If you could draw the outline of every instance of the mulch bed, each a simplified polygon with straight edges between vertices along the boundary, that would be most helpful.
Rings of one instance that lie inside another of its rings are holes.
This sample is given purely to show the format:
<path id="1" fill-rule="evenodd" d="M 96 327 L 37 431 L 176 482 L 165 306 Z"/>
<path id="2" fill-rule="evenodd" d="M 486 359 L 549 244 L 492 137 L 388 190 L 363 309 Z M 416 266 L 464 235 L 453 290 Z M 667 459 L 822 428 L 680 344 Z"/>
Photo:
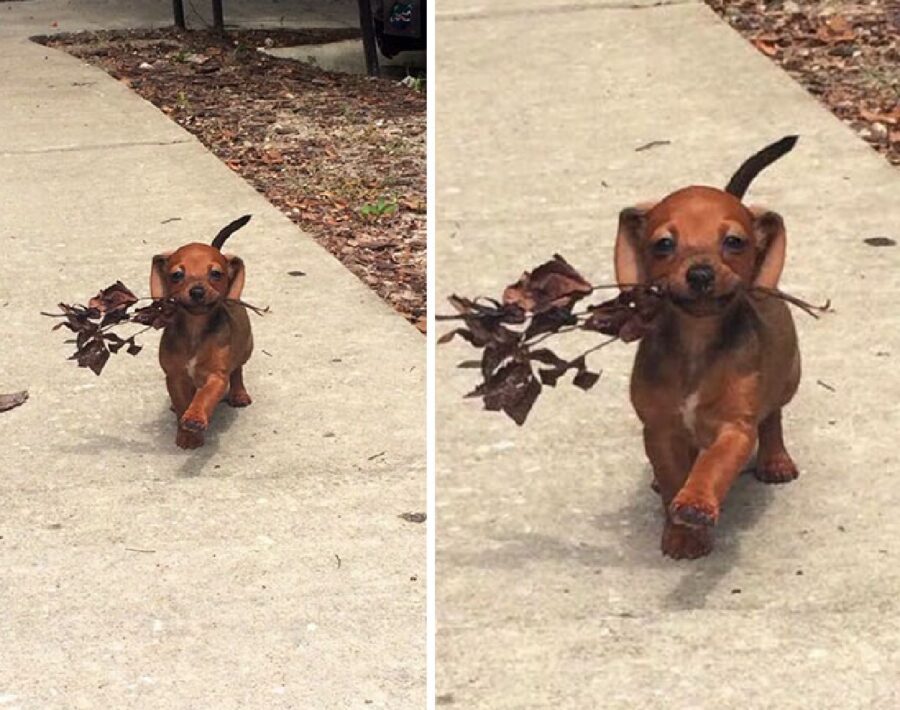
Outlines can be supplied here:
<path id="1" fill-rule="evenodd" d="M 212 31 L 108 31 L 35 38 L 48 46 L 59 48 L 109 72 L 200 139 L 216 155 L 269 199 L 384 299 L 424 333 L 426 325 L 426 96 L 423 92 L 394 81 L 326 72 L 310 65 L 266 55 L 257 48 L 319 43 L 357 37 L 355 30 L 242 30 L 220 35 Z"/>
<path id="2" fill-rule="evenodd" d="M 775 61 L 894 165 L 900 165 L 900 0 L 882 0 L 870 3 L 812 0 L 705 0 L 707 4 L 743 35 L 761 52 Z"/>

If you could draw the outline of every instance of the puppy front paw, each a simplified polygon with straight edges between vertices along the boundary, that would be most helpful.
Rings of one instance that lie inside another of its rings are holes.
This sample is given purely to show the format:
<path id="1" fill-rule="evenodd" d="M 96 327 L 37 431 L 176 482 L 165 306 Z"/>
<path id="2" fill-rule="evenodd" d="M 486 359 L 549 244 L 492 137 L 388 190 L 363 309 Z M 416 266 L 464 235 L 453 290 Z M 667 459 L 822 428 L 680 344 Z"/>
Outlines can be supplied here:
<path id="1" fill-rule="evenodd" d="M 754 475 L 759 481 L 770 484 L 781 484 L 790 482 L 796 479 L 799 474 L 798 469 L 786 451 L 781 451 L 758 460 Z"/>
<path id="2" fill-rule="evenodd" d="M 179 428 L 176 435 L 176 444 L 179 448 L 186 449 L 193 449 L 201 447 L 204 445 L 204 436 L 202 432 L 191 431 L 186 429 Z"/>
<path id="3" fill-rule="evenodd" d="M 700 496 L 690 491 L 682 489 L 673 500 L 669 507 L 669 514 L 674 522 L 686 526 L 703 528 L 715 526 L 719 516 L 719 504 L 714 500 Z"/>
<path id="4" fill-rule="evenodd" d="M 201 411 L 189 408 L 180 419 L 180 428 L 193 432 L 204 432 L 208 427 L 208 417 Z"/>
<path id="5" fill-rule="evenodd" d="M 661 547 L 663 554 L 674 559 L 696 559 L 708 555 L 713 549 L 712 535 L 708 528 L 692 528 L 677 524 L 667 519 L 662 536 Z"/>

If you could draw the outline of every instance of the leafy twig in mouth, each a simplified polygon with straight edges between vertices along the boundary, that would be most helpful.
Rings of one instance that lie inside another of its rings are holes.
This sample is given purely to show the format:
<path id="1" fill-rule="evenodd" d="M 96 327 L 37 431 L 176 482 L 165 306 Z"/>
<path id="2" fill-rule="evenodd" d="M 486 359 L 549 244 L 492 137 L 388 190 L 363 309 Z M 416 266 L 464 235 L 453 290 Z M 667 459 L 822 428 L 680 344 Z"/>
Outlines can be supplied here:
<path id="1" fill-rule="evenodd" d="M 478 366 L 483 380 L 465 397 L 480 397 L 488 410 L 504 412 L 519 425 L 523 425 L 544 386 L 554 386 L 570 369 L 576 373 L 571 383 L 584 390 L 592 388 L 600 378 L 601 371 L 591 371 L 585 357 L 616 341 L 629 342 L 639 339 L 653 328 L 664 305 L 673 297 L 657 284 L 591 284 L 558 254 L 553 259 L 522 275 L 517 282 L 506 287 L 500 300 L 484 297 L 472 299 L 454 295 L 449 299 L 457 314 L 435 316 L 438 321 L 462 320 L 464 324 L 440 336 L 438 343 L 443 344 L 458 336 L 483 352 Z M 596 332 L 610 337 L 571 360 L 564 359 L 543 344 L 552 337 L 578 330 Z M 813 317 L 828 310 L 831 304 L 816 306 L 776 289 L 754 287 L 746 290 L 753 297 L 775 297 L 800 308 Z M 577 302 L 602 289 L 622 289 L 617 296 L 579 311 L 573 310 Z M 474 362 L 466 361 L 459 366 L 475 366 Z"/>
<path id="2" fill-rule="evenodd" d="M 86 305 L 58 303 L 59 313 L 41 312 L 45 316 L 64 319 L 53 327 L 53 331 L 64 327 L 75 333 L 75 338 L 66 342 L 75 343 L 76 349 L 70 360 L 75 360 L 79 367 L 85 367 L 100 375 L 111 354 L 116 354 L 124 347 L 129 355 L 135 356 L 143 349 L 136 341 L 136 337 L 151 329 L 161 329 L 172 323 L 180 307 L 176 300 L 169 298 L 139 298 L 121 282 L 117 282 L 97 293 Z M 126 338 L 113 331 L 127 322 L 146 326 Z M 269 309 L 257 307 L 237 299 L 226 299 L 243 306 L 260 315 L 267 313 Z M 148 300 L 150 304 L 131 310 L 138 302 Z"/>

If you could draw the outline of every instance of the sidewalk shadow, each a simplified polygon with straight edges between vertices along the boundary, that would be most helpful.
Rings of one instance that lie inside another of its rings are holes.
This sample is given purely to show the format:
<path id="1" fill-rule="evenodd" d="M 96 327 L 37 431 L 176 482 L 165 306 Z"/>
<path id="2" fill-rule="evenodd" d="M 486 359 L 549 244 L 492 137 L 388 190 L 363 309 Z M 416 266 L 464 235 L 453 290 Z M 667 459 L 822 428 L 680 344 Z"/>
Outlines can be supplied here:
<path id="1" fill-rule="evenodd" d="M 688 610 L 704 608 L 708 597 L 739 562 L 742 540 L 750 535 L 774 496 L 771 486 L 760 483 L 747 471 L 741 476 L 729 494 L 720 522 L 714 532 L 715 546 L 711 556 L 700 560 L 680 561 L 664 557 L 660 550 L 663 516 L 659 496 L 649 488 L 650 474 L 648 467 L 630 492 L 628 500 L 618 509 L 592 517 L 593 527 L 611 543 L 603 545 L 574 540 L 567 540 L 534 532 L 499 535 L 490 538 L 498 547 L 457 553 L 449 550 L 441 550 L 441 564 L 498 569 L 514 569 L 533 562 L 570 560 L 594 569 L 598 573 L 608 567 L 658 570 L 678 578 L 675 586 L 659 600 L 660 608 L 666 610 Z"/>
<path id="2" fill-rule="evenodd" d="M 688 610 L 704 608 L 709 595 L 739 562 L 744 539 L 753 538 L 752 532 L 774 497 L 773 487 L 756 480 L 748 469 L 739 478 L 730 491 L 718 525 L 714 531 L 715 546 L 710 556 L 701 560 L 690 562 L 679 582 L 665 597 L 663 608 L 673 610 Z"/>
<path id="3" fill-rule="evenodd" d="M 183 451 L 185 459 L 177 474 L 181 478 L 193 478 L 202 475 L 210 461 L 218 452 L 222 440 L 238 416 L 238 410 L 222 402 L 216 409 L 214 414 L 211 418 L 209 429 L 205 432 L 205 442 L 203 446 L 197 449 Z M 174 447 L 175 426 L 173 414 L 166 408 L 166 418 L 168 435 L 171 439 L 169 445 Z"/>
<path id="4" fill-rule="evenodd" d="M 129 437 L 106 433 L 93 433 L 82 435 L 76 443 L 57 445 L 58 450 L 69 453 L 95 455 L 97 451 L 112 450 L 124 451 L 130 454 L 149 456 L 181 456 L 183 460 L 175 475 L 184 479 L 202 475 L 208 463 L 218 452 L 221 441 L 239 415 L 235 409 L 224 403 L 217 408 L 205 437 L 204 447 L 192 450 L 182 450 L 175 446 L 176 420 L 167 403 L 159 409 L 155 418 L 142 427 L 142 437 Z"/>

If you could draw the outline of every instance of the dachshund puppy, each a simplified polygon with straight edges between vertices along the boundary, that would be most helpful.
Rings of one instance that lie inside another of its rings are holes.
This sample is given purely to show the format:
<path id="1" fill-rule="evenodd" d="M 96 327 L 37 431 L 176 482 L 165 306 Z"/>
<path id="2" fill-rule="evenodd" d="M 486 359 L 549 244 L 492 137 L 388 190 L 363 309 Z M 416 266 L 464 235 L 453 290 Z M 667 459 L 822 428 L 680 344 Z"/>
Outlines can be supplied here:
<path id="1" fill-rule="evenodd" d="M 784 301 L 760 293 L 776 287 L 785 262 L 786 234 L 782 218 L 772 211 L 743 205 L 741 198 L 756 174 L 794 147 L 796 136 L 789 136 L 759 152 L 744 163 L 724 190 L 697 186 L 680 189 L 658 202 L 639 205 L 621 212 L 615 248 L 616 280 L 622 289 L 634 284 L 657 284 L 668 297 L 655 325 L 640 341 L 632 374 L 631 400 L 644 428 L 644 443 L 666 515 L 661 552 L 673 558 L 699 558 L 712 550 L 712 530 L 729 489 L 758 446 L 755 477 L 766 483 L 786 483 L 799 474 L 783 442 L 781 412 L 797 391 L 800 378 L 800 357 L 793 319 Z"/>
<path id="2" fill-rule="evenodd" d="M 225 227 L 215 238 L 210 246 L 198 243 L 188 244 L 173 252 L 153 256 L 150 280 L 151 297 L 172 299 L 177 306 L 174 322 L 165 328 L 161 340 L 159 355 L 173 409 L 178 419 L 177 446 L 188 449 L 202 446 L 210 418 L 216 406 L 227 392 L 229 405 L 237 407 L 249 406 L 251 399 L 244 385 L 242 369 L 252 353 L 253 344 L 250 323 L 245 307 L 238 302 L 245 283 L 245 265 L 238 256 L 222 254 L 221 248 L 227 238 L 250 220 L 247 214 Z"/>

